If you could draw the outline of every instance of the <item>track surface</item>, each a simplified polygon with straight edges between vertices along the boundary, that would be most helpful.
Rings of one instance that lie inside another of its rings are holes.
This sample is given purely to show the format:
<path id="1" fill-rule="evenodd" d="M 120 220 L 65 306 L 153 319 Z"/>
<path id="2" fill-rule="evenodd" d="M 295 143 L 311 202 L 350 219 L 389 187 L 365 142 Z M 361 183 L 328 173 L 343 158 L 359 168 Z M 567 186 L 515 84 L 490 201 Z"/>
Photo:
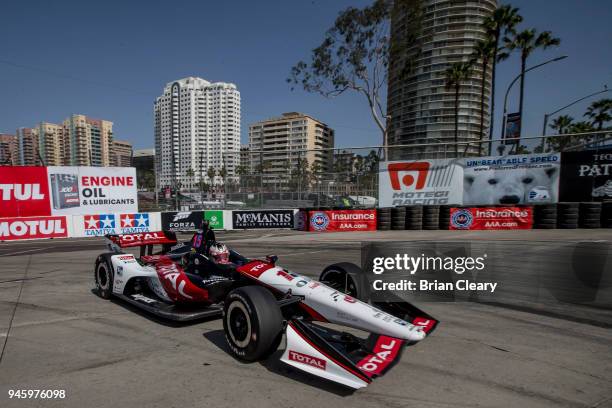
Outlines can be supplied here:
<path id="1" fill-rule="evenodd" d="M 118 301 L 104 301 L 91 293 L 93 259 L 104 250 L 101 239 L 82 239 L 0 243 L 0 346 L 5 346 L 0 366 L 0 406 L 5 407 L 180 407 L 310 407 L 343 405 L 347 407 L 452 407 L 461 406 L 506 407 L 612 407 L 612 329 L 605 319 L 575 321 L 568 315 L 542 310 L 522 310 L 474 303 L 428 304 L 421 306 L 442 321 L 437 331 L 425 341 L 407 350 L 398 366 L 366 388 L 355 393 L 282 365 L 274 356 L 264 363 L 242 364 L 227 354 L 220 320 L 176 327 L 153 320 Z M 317 235 L 286 231 L 274 232 L 253 231 L 220 233 L 218 237 L 249 257 L 277 253 L 283 266 L 314 277 L 327 264 L 339 261 L 360 262 L 359 240 L 453 239 L 457 238 L 495 240 L 567 241 L 586 239 L 612 239 L 610 230 L 578 231 L 444 232 L 333 233 Z M 66 389 L 66 400 L 8 400 L 8 389 Z"/>

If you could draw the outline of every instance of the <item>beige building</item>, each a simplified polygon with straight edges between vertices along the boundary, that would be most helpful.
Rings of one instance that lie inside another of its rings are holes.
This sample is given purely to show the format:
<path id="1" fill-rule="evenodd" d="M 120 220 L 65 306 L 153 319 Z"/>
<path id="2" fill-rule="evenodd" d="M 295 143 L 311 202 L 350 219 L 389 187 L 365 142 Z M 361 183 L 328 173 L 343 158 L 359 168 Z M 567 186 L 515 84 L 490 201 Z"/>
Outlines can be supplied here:
<path id="1" fill-rule="evenodd" d="M 251 158 L 251 169 L 256 172 L 264 171 L 266 182 L 275 182 L 288 176 L 297 171 L 301 159 L 301 166 L 307 165 L 309 170 L 316 169 L 318 173 L 325 173 L 330 171 L 332 167 L 332 150 L 319 150 L 334 148 L 334 131 L 325 124 L 305 114 L 296 112 L 283 113 L 281 117 L 273 118 L 249 125 L 249 154 Z"/>
<path id="2" fill-rule="evenodd" d="M 36 128 L 20 128 L 17 132 L 17 165 L 76 166 L 112 166 L 113 123 L 109 121 L 90 118 L 84 115 L 73 115 L 59 124 L 41 122 Z"/>
<path id="3" fill-rule="evenodd" d="M 130 142 L 124 141 L 113 141 L 111 149 L 111 166 L 120 167 L 132 167 L 132 146 Z"/>
<path id="4" fill-rule="evenodd" d="M 19 128 L 17 131 L 17 157 L 16 165 L 28 166 L 43 165 L 40 161 L 38 147 L 39 143 L 38 138 L 38 130 L 35 128 Z"/>
<path id="5" fill-rule="evenodd" d="M 50 166 L 60 166 L 65 164 L 68 157 L 69 158 L 67 149 L 66 148 L 66 133 L 63 126 L 51 123 L 41 122 L 36 129 L 36 131 L 38 138 L 38 151 L 45 165 Z"/>
<path id="6" fill-rule="evenodd" d="M 17 139 L 16 135 L 8 134 L 4 134 L 0 133 L 0 165 L 13 165 L 17 164 L 18 160 Z"/>

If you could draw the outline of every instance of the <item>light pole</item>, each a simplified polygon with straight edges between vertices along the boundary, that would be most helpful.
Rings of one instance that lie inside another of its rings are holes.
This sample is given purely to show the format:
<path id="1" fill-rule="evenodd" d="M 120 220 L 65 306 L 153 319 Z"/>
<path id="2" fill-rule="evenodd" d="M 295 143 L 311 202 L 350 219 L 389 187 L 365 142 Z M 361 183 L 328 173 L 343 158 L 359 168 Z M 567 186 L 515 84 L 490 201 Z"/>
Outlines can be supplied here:
<path id="1" fill-rule="evenodd" d="M 501 140 L 505 139 L 505 134 L 507 111 L 507 102 L 510 90 L 515 83 L 526 73 L 530 71 L 550 63 L 562 60 L 568 57 L 566 55 L 554 58 L 526 69 L 523 73 L 521 73 L 514 78 L 509 85 L 506 91 L 504 99 L 503 115 L 502 126 Z M 489 140 L 489 155 L 492 149 L 492 140 Z"/>
<path id="2" fill-rule="evenodd" d="M 607 85 L 604 85 L 604 90 L 598 91 L 585 96 L 578 99 L 550 113 L 545 113 L 544 118 L 542 132 L 542 136 L 545 136 L 548 120 L 550 117 L 571 106 L 577 103 L 596 95 L 603 93 L 609 92 Z M 545 139 L 546 138 L 542 137 L 541 148 L 543 153 L 545 143 Z"/>

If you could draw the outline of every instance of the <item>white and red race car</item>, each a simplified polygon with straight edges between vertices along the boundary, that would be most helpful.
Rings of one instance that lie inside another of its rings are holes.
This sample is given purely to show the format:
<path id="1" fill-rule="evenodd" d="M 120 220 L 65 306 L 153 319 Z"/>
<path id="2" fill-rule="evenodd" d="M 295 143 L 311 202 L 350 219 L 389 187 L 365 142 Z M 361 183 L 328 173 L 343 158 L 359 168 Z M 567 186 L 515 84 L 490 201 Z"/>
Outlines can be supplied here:
<path id="1" fill-rule="evenodd" d="M 269 256 L 264 259 L 250 259 L 230 250 L 229 262 L 219 265 L 204 255 L 192 252 L 188 243 L 178 245 L 174 234 L 163 232 L 107 236 L 110 252 L 98 256 L 95 266 L 96 289 L 102 298 L 118 297 L 160 317 L 182 321 L 218 316 L 222 317 L 226 340 L 234 356 L 245 361 L 263 360 L 278 349 L 284 334 L 286 338 L 286 348 L 280 360 L 301 370 L 355 389 L 367 386 L 374 378 L 383 374 L 398 360 L 404 348 L 422 340 L 436 328 L 438 321 L 409 303 L 400 302 L 369 304 L 364 297 L 364 280 L 360 268 L 351 263 L 336 263 L 325 268 L 317 281 L 276 265 L 276 256 Z M 358 329 L 369 334 L 366 338 L 338 330 L 327 323 Z M 141 246 L 141 257 L 124 253 L 122 248 Z M 152 255 L 152 245 L 163 245 L 161 253 Z"/>

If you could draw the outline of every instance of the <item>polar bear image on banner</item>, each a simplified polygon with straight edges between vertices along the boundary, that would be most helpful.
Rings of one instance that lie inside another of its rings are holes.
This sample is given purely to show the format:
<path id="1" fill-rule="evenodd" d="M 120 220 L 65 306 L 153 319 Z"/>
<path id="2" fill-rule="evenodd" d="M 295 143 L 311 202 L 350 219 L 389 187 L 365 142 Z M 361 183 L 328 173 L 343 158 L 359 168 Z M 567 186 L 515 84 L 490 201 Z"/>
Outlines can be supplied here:
<path id="1" fill-rule="evenodd" d="M 510 205 L 548 203 L 554 203 L 558 201 L 558 197 L 560 166 L 560 154 L 533 154 L 529 155 L 523 155 L 469 158 L 464 159 L 463 205 L 495 205 L 499 204 Z"/>

